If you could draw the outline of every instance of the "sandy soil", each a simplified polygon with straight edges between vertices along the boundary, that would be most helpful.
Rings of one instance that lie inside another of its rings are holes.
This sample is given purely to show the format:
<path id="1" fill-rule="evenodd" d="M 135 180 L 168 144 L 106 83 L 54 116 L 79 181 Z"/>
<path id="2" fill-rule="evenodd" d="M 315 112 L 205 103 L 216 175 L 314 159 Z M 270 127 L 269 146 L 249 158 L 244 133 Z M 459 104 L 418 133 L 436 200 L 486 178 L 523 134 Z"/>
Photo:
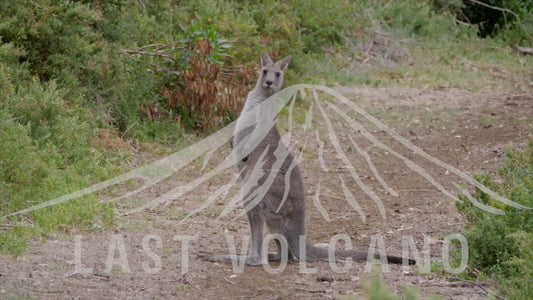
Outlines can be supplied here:
<path id="1" fill-rule="evenodd" d="M 236 210 L 221 218 L 217 218 L 236 191 L 232 188 L 227 197 L 184 221 L 184 215 L 200 206 L 210 193 L 218 191 L 234 174 L 228 171 L 168 205 L 117 219 L 115 228 L 80 232 L 59 233 L 32 242 L 23 257 L 0 256 L 0 298 L 81 299 L 347 299 L 364 296 L 363 283 L 376 274 L 365 273 L 365 262 L 355 262 L 346 273 L 334 272 L 327 262 L 307 263 L 307 268 L 315 268 L 317 273 L 303 273 L 298 262 L 289 263 L 280 274 L 271 274 L 262 267 L 245 267 L 243 273 L 235 272 L 231 264 L 214 263 L 200 259 L 196 255 L 201 252 L 228 254 L 227 235 L 236 236 L 238 253 L 241 249 L 242 238 L 250 233 L 246 217 L 237 217 L 241 210 Z M 365 159 L 354 150 L 349 139 L 351 132 L 342 121 L 336 120 L 336 130 L 339 140 L 361 178 L 382 200 L 386 213 L 385 220 L 380 214 L 375 202 L 367 196 L 349 176 L 349 168 L 339 160 L 325 130 L 318 130 L 324 145 L 324 157 L 328 171 L 321 169 L 316 132 L 295 129 L 295 142 L 308 141 L 301 166 L 308 195 L 308 239 L 314 243 L 328 243 L 334 234 L 347 234 L 356 248 L 367 250 L 373 236 L 382 236 L 388 255 L 402 255 L 402 236 L 411 236 L 423 255 L 424 236 L 429 237 L 431 262 L 441 261 L 444 238 L 449 234 L 462 232 L 465 226 L 464 219 L 457 211 L 454 201 L 389 153 L 369 146 L 368 141 L 361 135 L 351 135 L 362 148 L 367 149 L 376 168 L 387 184 L 399 194 L 397 198 L 387 192 L 370 170 Z M 470 175 L 481 173 L 495 174 L 509 144 L 519 147 L 527 143 L 533 121 L 533 94 L 531 90 L 502 93 L 443 89 L 421 90 L 402 89 L 336 88 L 343 94 L 432 156 L 453 166 Z M 418 287 L 424 296 L 435 294 L 448 299 L 487 299 L 486 290 L 495 290 L 490 286 L 451 283 L 449 279 L 455 275 L 441 271 L 425 274 L 415 266 L 403 270 L 401 266 L 392 265 L 380 275 L 392 291 L 401 293 L 403 285 Z M 416 162 L 447 189 L 457 195 L 453 182 L 463 183 L 456 175 L 419 157 L 400 145 L 385 133 L 366 122 L 366 126 L 374 136 L 400 153 Z M 163 183 L 148 190 L 138 197 L 117 202 L 117 211 L 124 211 L 184 183 L 189 182 L 202 173 L 200 160 Z M 341 177 L 362 208 L 365 220 L 346 202 L 340 183 Z M 313 199 L 320 184 L 320 202 L 330 219 L 326 221 Z M 229 146 L 216 153 L 208 166 L 214 165 L 230 151 Z M 187 244 L 182 237 L 197 238 Z M 464 185 L 472 191 L 472 186 Z"/>

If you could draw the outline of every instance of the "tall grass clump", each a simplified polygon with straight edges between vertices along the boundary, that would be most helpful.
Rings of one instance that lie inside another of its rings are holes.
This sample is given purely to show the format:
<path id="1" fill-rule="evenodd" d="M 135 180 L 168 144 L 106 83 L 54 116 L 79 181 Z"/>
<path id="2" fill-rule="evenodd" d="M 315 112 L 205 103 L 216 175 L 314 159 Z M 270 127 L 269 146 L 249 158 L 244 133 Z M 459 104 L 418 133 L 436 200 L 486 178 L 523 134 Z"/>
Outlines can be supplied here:
<path id="1" fill-rule="evenodd" d="M 459 210 L 465 213 L 470 224 L 466 234 L 469 245 L 469 266 L 490 276 L 499 282 L 501 286 L 509 295 L 510 299 L 529 299 L 533 297 L 533 285 L 531 281 L 533 277 L 533 211 L 529 209 L 519 209 L 504 205 L 496 201 L 483 192 L 478 191 L 473 196 L 482 203 L 496 207 L 504 211 L 506 215 L 494 215 L 481 210 L 475 207 L 467 200 L 457 204 Z M 502 183 L 495 183 L 488 174 L 477 177 L 482 183 L 498 191 L 512 201 L 533 209 L 533 141 L 522 151 L 509 147 L 499 172 L 502 179 Z"/>

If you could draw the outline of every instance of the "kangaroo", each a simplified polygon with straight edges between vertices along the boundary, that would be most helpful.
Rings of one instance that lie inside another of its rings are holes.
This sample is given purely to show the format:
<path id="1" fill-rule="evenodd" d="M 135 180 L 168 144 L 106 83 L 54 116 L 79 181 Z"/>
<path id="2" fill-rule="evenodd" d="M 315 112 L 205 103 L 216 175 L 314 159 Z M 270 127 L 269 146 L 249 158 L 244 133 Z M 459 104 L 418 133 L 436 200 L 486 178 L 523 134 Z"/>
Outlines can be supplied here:
<path id="1" fill-rule="evenodd" d="M 296 159 L 287 146 L 283 143 L 276 124 L 276 100 L 272 96 L 282 89 L 285 72 L 291 59 L 291 55 L 274 63 L 267 52 L 263 51 L 261 58 L 262 69 L 255 87 L 248 95 L 242 112 L 237 121 L 233 140 L 234 154 L 237 168 L 243 183 L 241 189 L 244 206 L 250 223 L 252 240 L 251 251 L 247 257 L 233 256 L 215 256 L 215 261 L 228 261 L 238 259 L 248 265 L 264 265 L 270 260 L 280 260 L 282 256 L 282 243 L 276 238 L 277 254 L 262 254 L 265 224 L 271 233 L 285 238 L 289 259 L 303 259 L 301 246 L 305 246 L 305 261 L 328 260 L 328 250 L 317 247 L 307 242 L 300 242 L 301 237 L 306 237 L 305 211 L 306 205 L 304 184 Z M 338 250 L 334 253 L 337 258 L 351 258 L 359 261 L 367 259 L 367 253 L 362 251 Z M 402 257 L 386 256 L 389 263 L 402 263 Z M 415 264 L 415 260 L 409 260 L 409 264 Z"/>

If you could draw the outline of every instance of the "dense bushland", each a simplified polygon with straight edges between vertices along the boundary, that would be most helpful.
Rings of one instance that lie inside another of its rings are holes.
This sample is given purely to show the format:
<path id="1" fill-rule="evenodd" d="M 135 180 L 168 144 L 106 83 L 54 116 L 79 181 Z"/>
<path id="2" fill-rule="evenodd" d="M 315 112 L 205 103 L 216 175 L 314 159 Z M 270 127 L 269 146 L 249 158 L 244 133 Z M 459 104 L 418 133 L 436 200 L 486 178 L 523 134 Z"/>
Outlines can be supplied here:
<path id="1" fill-rule="evenodd" d="M 27 215 L 5 218 L 10 213 L 96 183 L 127 169 L 140 145 L 157 144 L 168 152 L 183 146 L 190 136 L 205 134 L 236 119 L 245 96 L 253 83 L 260 51 L 267 48 L 275 59 L 290 54 L 294 57 L 287 78 L 287 82 L 306 82 L 383 85 L 482 85 L 479 79 L 486 69 L 507 64 L 520 77 L 527 71 L 527 62 L 510 58 L 511 47 L 519 43 L 524 46 L 531 45 L 531 6 L 508 6 L 515 14 L 504 14 L 504 24 L 498 19 L 498 30 L 486 35 L 481 32 L 484 22 L 469 24 L 458 14 L 468 7 L 466 2 L 434 1 L 292 0 L 288 1 L 200 0 L 183 1 L 163 0 L 122 0 L 36 1 L 0 1 L 0 226 L 0 251 L 22 252 L 27 238 L 54 230 L 89 229 L 112 225 L 113 207 L 99 203 L 94 195 Z M 475 69 L 463 63 L 466 58 L 479 63 Z"/>
<path id="2" fill-rule="evenodd" d="M 528 37 L 531 33 L 533 29 L 533 19 L 531 12 L 533 9 L 533 2 L 529 1 L 515 0 L 483 0 L 485 1 L 469 0 L 460 1 L 454 0 L 433 0 L 433 5 L 438 11 L 451 13 L 460 21 L 477 26 L 477 32 L 479 36 L 484 37 L 492 36 L 493 37 L 498 36 L 508 42 L 516 44 L 519 43 L 531 45 L 531 38 Z"/>

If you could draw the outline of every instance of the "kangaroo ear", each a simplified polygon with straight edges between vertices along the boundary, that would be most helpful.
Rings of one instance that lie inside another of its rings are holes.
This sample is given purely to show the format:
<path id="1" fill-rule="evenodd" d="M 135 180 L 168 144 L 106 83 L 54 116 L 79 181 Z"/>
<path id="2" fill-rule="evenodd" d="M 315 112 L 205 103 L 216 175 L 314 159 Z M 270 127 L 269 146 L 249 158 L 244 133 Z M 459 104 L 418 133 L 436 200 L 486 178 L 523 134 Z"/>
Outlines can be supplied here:
<path id="1" fill-rule="evenodd" d="M 267 51 L 266 50 L 262 52 L 261 61 L 263 67 L 264 67 L 269 64 L 273 64 L 273 62 L 269 55 Z"/>
<path id="2" fill-rule="evenodd" d="M 290 56 L 285 57 L 285 58 L 278 62 L 277 63 L 279 67 L 282 71 L 285 71 L 287 69 L 288 65 L 291 60 L 292 57 Z"/>

